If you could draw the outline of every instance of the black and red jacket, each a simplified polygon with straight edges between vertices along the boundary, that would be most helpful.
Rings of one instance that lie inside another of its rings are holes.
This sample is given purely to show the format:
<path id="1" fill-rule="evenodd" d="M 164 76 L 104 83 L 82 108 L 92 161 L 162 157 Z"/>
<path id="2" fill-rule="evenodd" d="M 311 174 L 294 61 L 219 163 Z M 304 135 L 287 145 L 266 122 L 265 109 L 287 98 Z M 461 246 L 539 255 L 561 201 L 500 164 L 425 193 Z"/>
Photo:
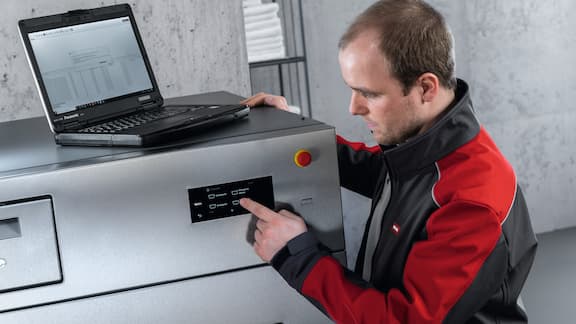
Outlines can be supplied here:
<path id="1" fill-rule="evenodd" d="M 537 244 L 532 229 L 525 202 L 513 170 L 475 116 L 466 83 L 459 79 L 455 99 L 451 107 L 431 129 L 405 143 L 392 148 L 372 147 L 348 142 L 338 136 L 339 167 L 342 186 L 372 199 L 372 206 L 355 272 L 347 270 L 324 250 L 310 231 L 291 240 L 272 260 L 272 264 L 287 282 L 337 323 L 522 323 L 527 321 L 525 313 L 518 304 L 518 298 L 534 259 Z M 371 223 L 374 227 L 372 237 L 371 260 L 365 261 Z M 375 215 L 374 210 L 382 210 L 383 214 Z M 365 264 L 371 269 L 364 271 Z"/>

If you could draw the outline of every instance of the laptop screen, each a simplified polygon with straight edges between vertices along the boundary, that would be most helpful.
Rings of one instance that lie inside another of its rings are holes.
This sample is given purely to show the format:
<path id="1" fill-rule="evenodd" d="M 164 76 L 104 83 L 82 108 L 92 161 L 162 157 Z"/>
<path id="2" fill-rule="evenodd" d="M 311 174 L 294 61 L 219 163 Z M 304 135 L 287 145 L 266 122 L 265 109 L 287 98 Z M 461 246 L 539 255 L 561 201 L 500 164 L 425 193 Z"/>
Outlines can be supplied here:
<path id="1" fill-rule="evenodd" d="M 34 32 L 28 34 L 30 42 L 53 112 L 57 115 L 79 109 L 88 108 L 128 96 L 150 92 L 154 89 L 149 75 L 129 17 L 127 16 L 100 21 Z"/>

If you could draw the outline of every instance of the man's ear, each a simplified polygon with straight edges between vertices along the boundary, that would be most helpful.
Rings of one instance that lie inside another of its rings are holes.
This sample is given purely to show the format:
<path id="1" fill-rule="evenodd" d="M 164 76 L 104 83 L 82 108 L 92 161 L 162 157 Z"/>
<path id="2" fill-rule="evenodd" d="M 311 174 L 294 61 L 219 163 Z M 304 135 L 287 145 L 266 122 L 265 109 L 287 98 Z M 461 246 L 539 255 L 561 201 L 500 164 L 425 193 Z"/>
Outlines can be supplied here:
<path id="1" fill-rule="evenodd" d="M 427 72 L 423 74 L 418 78 L 417 83 L 420 89 L 421 99 L 423 104 L 426 103 L 432 102 L 439 92 L 440 88 L 440 82 L 438 78 L 435 74 Z"/>

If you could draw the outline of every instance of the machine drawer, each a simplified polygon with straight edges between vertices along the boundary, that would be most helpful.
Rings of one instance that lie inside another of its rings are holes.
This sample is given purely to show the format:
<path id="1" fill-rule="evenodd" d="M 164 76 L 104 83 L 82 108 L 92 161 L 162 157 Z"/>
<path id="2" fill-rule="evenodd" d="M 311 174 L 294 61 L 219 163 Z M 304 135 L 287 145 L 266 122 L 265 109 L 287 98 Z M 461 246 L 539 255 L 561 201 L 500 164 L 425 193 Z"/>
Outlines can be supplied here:
<path id="1" fill-rule="evenodd" d="M 29 200 L 22 202 L 16 202 L 0 203 L 0 293 L 4 292 L 60 282 L 62 278 L 56 235 L 51 199 L 46 197 Z"/>

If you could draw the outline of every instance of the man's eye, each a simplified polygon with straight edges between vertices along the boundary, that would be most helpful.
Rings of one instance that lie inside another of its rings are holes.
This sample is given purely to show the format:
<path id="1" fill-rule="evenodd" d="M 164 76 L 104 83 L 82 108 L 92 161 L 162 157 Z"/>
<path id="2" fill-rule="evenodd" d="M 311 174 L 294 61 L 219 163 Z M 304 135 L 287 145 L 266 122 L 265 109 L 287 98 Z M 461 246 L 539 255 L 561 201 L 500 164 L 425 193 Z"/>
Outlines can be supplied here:
<path id="1" fill-rule="evenodd" d="M 368 92 L 361 92 L 361 95 L 366 98 L 368 99 L 373 98 L 377 97 L 376 96 L 376 94 Z"/>

